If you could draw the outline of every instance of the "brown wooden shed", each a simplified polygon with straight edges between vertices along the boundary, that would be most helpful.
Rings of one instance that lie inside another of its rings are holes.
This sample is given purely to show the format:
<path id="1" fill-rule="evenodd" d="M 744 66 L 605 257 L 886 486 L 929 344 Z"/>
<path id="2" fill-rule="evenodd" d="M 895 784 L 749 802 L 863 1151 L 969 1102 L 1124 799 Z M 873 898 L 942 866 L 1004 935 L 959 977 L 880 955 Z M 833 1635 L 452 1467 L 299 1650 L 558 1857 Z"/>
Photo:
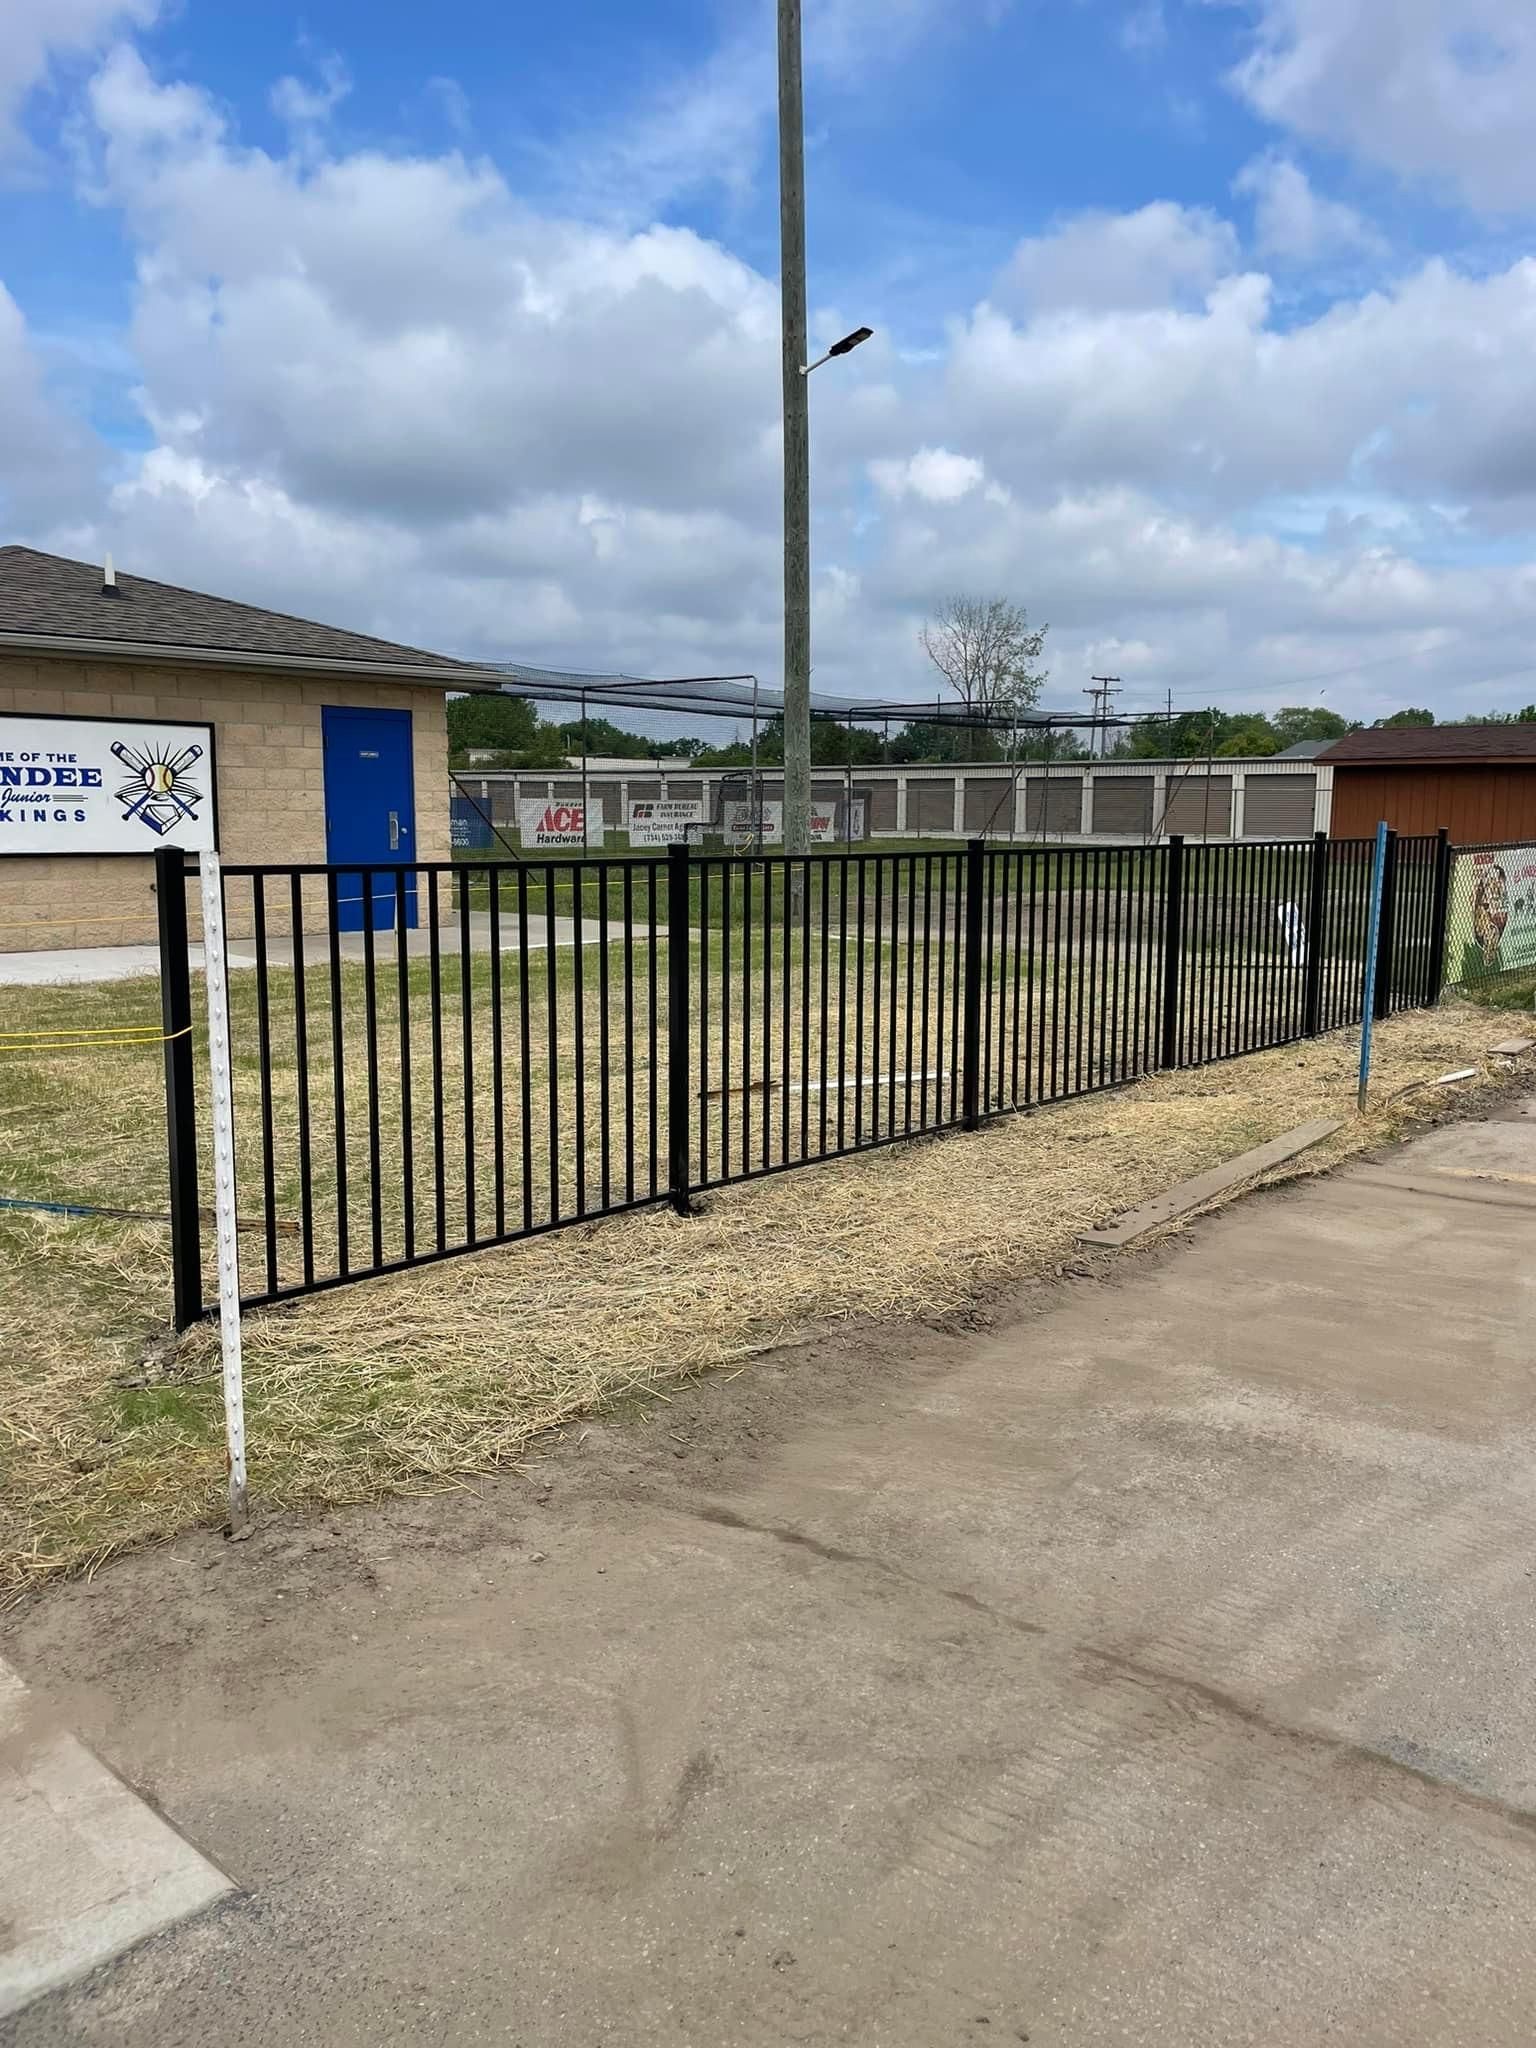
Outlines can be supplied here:
<path id="1" fill-rule="evenodd" d="M 1381 818 L 1402 835 L 1430 834 L 1445 827 L 1454 843 L 1463 845 L 1536 839 L 1536 722 L 1515 724 L 1377 728 L 1348 735 L 1327 748 L 1318 761 L 1334 769 L 1331 830 L 1334 839 L 1362 839 L 1372 836 Z"/>

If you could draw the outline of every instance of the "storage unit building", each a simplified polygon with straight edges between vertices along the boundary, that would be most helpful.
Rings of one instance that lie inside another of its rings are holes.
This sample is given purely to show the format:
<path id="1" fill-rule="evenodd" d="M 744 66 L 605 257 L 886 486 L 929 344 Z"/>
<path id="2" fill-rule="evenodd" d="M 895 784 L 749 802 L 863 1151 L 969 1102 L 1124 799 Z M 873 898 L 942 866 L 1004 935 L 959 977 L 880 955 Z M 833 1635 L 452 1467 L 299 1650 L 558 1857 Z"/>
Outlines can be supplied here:
<path id="1" fill-rule="evenodd" d="M 1536 839 L 1536 723 L 1379 728 L 1352 734 L 1334 743 L 1319 760 L 1334 776 L 1333 837 L 1360 839 L 1373 835 L 1380 819 L 1403 835 L 1429 834 L 1445 828 L 1454 843 L 1465 845 Z"/>

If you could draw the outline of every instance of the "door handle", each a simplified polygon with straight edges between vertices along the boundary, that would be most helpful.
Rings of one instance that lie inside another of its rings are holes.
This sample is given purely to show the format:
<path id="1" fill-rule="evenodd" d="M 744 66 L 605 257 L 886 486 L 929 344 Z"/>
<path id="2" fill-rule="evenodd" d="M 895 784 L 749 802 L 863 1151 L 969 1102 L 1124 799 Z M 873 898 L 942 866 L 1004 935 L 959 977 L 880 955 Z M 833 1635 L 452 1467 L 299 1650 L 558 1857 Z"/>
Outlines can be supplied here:
<path id="1" fill-rule="evenodd" d="M 400 841 L 400 831 L 399 816 L 397 812 L 389 811 L 390 851 L 398 850 Z"/>

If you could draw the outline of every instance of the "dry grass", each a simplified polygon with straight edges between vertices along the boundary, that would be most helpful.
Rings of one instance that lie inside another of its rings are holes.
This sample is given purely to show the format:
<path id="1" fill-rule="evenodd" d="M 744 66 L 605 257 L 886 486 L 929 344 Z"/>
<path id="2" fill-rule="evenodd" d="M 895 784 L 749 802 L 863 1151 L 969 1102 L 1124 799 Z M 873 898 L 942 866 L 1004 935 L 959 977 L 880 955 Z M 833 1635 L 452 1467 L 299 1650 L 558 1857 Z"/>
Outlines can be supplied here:
<path id="1" fill-rule="evenodd" d="M 1313 1172 L 1445 1105 L 1432 1090 L 1353 1120 L 1354 1035 L 1342 1034 L 989 1125 L 982 1133 L 892 1149 L 716 1194 L 693 1220 L 650 1210 L 251 1315 L 245 1329 L 252 1492 L 271 1506 L 309 1508 L 427 1487 L 513 1460 L 540 1430 L 847 1318 L 936 1318 L 965 1308 L 1001 1283 L 1049 1269 L 1069 1254 L 1077 1230 L 1320 1113 L 1349 1116 L 1344 1132 L 1277 1175 Z M 223 1494 L 215 1331 L 190 1331 L 168 1366 L 144 1383 L 135 1365 L 170 1292 L 165 1233 L 155 1227 L 11 1214 L 0 1239 L 0 1584 L 16 1588 L 211 1517 Z M 1460 1006 L 1400 1017 L 1379 1030 L 1377 1096 L 1469 1063 L 1493 1086 L 1487 1013 Z M 160 1131 L 103 1132 L 102 1064 L 70 1059 L 50 1103 L 46 1147 L 64 1145 L 52 1118 L 73 1115 L 91 1175 L 138 1164 L 146 1185 L 160 1173 Z"/>

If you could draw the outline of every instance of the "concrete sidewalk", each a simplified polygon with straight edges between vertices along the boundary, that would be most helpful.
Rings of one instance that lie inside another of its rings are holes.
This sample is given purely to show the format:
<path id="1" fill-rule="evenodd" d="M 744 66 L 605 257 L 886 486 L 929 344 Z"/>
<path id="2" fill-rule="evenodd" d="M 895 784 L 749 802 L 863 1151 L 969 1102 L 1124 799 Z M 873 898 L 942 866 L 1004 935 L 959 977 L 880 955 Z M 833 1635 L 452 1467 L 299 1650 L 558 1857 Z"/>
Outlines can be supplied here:
<path id="1" fill-rule="evenodd" d="M 0 954 L 0 986 L 46 986 L 96 984 L 159 974 L 159 951 L 155 945 L 125 945 Z M 253 940 L 236 938 L 228 941 L 227 956 L 230 970 L 254 969 L 257 960 Z M 490 916 L 477 912 L 470 915 L 470 951 L 475 954 L 491 952 Z M 443 957 L 456 957 L 462 951 L 462 933 L 456 916 L 444 918 L 438 937 Z M 343 961 L 361 963 L 365 957 L 365 935 L 360 931 L 340 934 L 337 948 Z M 311 934 L 302 941 L 305 965 L 329 962 L 329 937 Z M 520 953 L 520 935 L 516 917 L 501 920 L 498 949 L 503 955 Z M 267 953 L 273 967 L 292 966 L 294 951 L 292 937 L 274 936 Z M 559 915 L 554 921 L 554 947 L 561 950 L 575 946 L 576 919 Z M 424 926 L 407 932 L 407 957 L 421 959 L 430 955 L 430 935 Z M 549 949 L 548 922 L 530 919 L 529 954 Z M 582 919 L 581 936 L 584 946 L 601 946 L 605 934 L 598 919 Z M 396 941 L 392 930 L 374 935 L 379 958 L 393 959 Z M 193 944 L 188 950 L 193 972 L 202 972 L 203 947 Z M 607 943 L 617 944 L 624 936 L 617 920 L 609 921 Z M 635 945 L 646 944 L 646 934 L 636 931 Z"/>
<path id="2" fill-rule="evenodd" d="M 1230 1209 L 1170 1245 L 1021 1299 L 992 1335 L 877 1330 L 706 1383 L 639 1421 L 576 1433 L 533 1474 L 313 1524 L 275 1524 L 239 1550 L 199 1537 L 53 1593 L 10 1623 L 11 1653 L 91 1743 L 158 1801 L 243 1892 L 12 2022 L 14 2045 L 520 2043 L 523 2047 L 1033 2044 L 1035 2048 L 1520 2044 L 1536 2039 L 1536 1958 L 1528 1926 L 1536 1860 L 1536 1119 L 1443 1128 L 1402 1153 Z"/>

